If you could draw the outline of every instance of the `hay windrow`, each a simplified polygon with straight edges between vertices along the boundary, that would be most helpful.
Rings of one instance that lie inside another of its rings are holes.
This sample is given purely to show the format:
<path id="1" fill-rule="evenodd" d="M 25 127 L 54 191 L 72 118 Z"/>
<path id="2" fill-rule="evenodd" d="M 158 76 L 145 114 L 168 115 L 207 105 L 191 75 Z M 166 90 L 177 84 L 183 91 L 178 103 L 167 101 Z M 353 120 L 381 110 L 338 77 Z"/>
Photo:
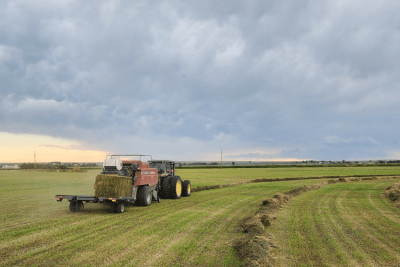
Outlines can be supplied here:
<path id="1" fill-rule="evenodd" d="M 394 202 L 395 207 L 396 207 L 400 208 L 400 182 L 397 182 L 395 183 L 389 187 L 384 191 L 385 196 L 389 198 L 392 202 Z"/>
<path id="2" fill-rule="evenodd" d="M 275 219 L 283 205 L 289 201 L 292 197 L 297 196 L 305 192 L 318 189 L 328 184 L 328 181 L 311 186 L 305 186 L 294 189 L 288 192 L 275 194 L 273 198 L 264 200 L 261 206 L 255 215 L 249 217 L 243 220 L 240 225 L 240 231 L 245 234 L 233 242 L 233 245 L 236 250 L 239 257 L 243 260 L 244 266 L 273 266 L 273 261 L 269 254 L 270 250 L 277 245 L 274 244 L 274 237 L 265 230 L 271 225 L 271 221 Z M 335 183 L 332 179 L 330 183 Z"/>
<path id="3" fill-rule="evenodd" d="M 100 175 L 102 174 L 96 176 L 95 187 L 95 197 L 130 197 L 132 193 L 132 179 L 128 177 L 121 176 L 115 175 Z"/>

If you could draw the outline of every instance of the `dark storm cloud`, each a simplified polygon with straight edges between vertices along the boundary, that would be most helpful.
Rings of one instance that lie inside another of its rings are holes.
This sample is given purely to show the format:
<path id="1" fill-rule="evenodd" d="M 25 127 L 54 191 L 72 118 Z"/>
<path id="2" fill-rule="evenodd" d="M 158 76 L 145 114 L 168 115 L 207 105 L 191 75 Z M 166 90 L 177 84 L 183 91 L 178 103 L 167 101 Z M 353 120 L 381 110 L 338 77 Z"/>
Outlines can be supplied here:
<path id="1" fill-rule="evenodd" d="M 3 1 L 0 6 L 0 130 L 8 132 L 44 134 L 56 137 L 72 138 L 92 145 L 98 149 L 132 152 L 151 148 L 153 153 L 173 155 L 211 151 L 221 149 L 232 150 L 249 148 L 242 155 L 271 155 L 266 152 L 254 152 L 255 147 L 282 151 L 277 157 L 291 157 L 333 159 L 383 157 L 398 149 L 394 144 L 397 135 L 399 87 L 400 29 L 400 5 L 392 1 L 343 2 L 331 1 L 246 1 L 177 1 L 56 1 Z"/>

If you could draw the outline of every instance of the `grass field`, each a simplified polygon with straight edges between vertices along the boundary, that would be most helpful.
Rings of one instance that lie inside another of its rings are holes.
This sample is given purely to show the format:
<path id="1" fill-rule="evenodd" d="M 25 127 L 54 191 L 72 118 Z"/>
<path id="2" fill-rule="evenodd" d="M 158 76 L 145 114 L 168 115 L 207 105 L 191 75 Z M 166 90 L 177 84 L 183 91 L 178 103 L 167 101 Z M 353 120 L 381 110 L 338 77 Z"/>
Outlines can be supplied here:
<path id="1" fill-rule="evenodd" d="M 100 170 L 90 170 L 86 173 L 44 173 L 13 171 L 0 171 L 0 198 L 1 204 L 0 235 L 0 265 L 43 266 L 59 265 L 70 266 L 113 265 L 112 266 L 240 266 L 241 262 L 231 246 L 233 240 L 242 234 L 238 230 L 238 224 L 244 218 L 254 213 L 259 207 L 262 200 L 271 197 L 277 192 L 287 191 L 305 185 L 317 184 L 323 180 L 312 180 L 263 183 L 254 183 L 193 193 L 191 197 L 178 200 L 163 200 L 148 207 L 128 206 L 124 214 L 110 214 L 107 207 L 100 204 L 85 204 L 85 213 L 71 213 L 68 208 L 68 202 L 57 203 L 53 196 L 57 194 L 83 194 L 94 195 L 93 183 Z M 372 169 L 362 168 L 352 170 L 348 167 L 341 173 L 336 172 L 338 168 L 322 170 L 286 169 L 278 170 L 274 169 L 180 170 L 179 175 L 184 179 L 190 179 L 193 187 L 217 184 L 224 184 L 261 178 L 302 177 L 322 175 L 387 174 L 400 173 L 400 168 L 382 168 L 376 167 Z M 398 218 L 398 211 L 390 209 L 390 203 L 380 197 L 378 191 L 393 180 L 384 180 L 380 184 L 375 181 L 345 184 L 351 192 L 351 185 L 369 184 L 373 189 L 365 194 L 361 189 L 357 191 L 361 198 L 366 197 L 362 207 L 365 211 L 359 211 L 353 207 L 350 201 L 353 194 L 338 193 L 338 197 L 347 209 L 341 212 L 361 212 L 367 219 L 370 212 L 368 204 L 377 208 L 386 207 L 382 216 L 388 220 Z M 292 228 L 295 224 L 292 214 L 300 213 L 295 208 L 297 201 L 302 201 L 304 197 L 320 192 L 328 194 L 324 201 L 330 205 L 331 192 L 341 192 L 339 183 L 314 192 L 307 193 L 295 199 L 281 214 L 291 219 L 285 225 Z M 298 264 L 296 260 L 302 252 L 291 248 L 292 254 L 284 251 L 284 245 L 290 247 L 296 242 L 296 236 L 290 236 L 277 255 L 289 263 Z M 373 223 L 374 227 L 357 217 L 356 221 L 367 230 L 386 229 L 378 225 L 380 221 Z M 321 206 L 321 220 L 326 223 L 333 216 Z M 385 221 L 389 231 L 399 231 L 396 227 Z M 388 246 L 394 252 L 398 251 L 391 246 L 397 241 L 392 238 Z M 340 246 L 338 251 L 349 258 L 353 257 L 346 250 L 341 252 Z M 278 228 L 276 234 L 280 241 L 285 241 Z M 354 261 L 362 263 L 374 258 L 368 253 L 364 261 Z M 341 261 L 334 259 L 340 265 L 351 261 Z M 389 263 L 394 262 L 393 257 L 387 256 Z M 303 227 L 313 227 L 312 221 Z M 303 258 L 305 264 L 314 262 Z M 350 227 L 346 224 L 334 227 Z M 326 230 L 339 232 L 335 228 Z M 350 249 L 351 241 L 348 246 L 339 245 Z M 371 215 L 374 220 L 380 216 Z M 377 195 L 379 201 L 374 200 Z M 344 240 L 348 240 L 347 234 Z"/>
<path id="2" fill-rule="evenodd" d="M 400 266 L 400 210 L 394 207 L 393 203 L 382 194 L 383 190 L 400 179 L 366 181 L 332 184 L 318 190 L 305 193 L 289 202 L 280 213 L 277 219 L 268 230 L 274 234 L 279 248 L 273 251 L 273 256 L 277 258 L 275 265 L 280 266 Z"/>
<path id="3" fill-rule="evenodd" d="M 192 184 L 194 188 L 198 186 L 209 186 L 219 184 L 226 184 L 246 181 L 263 178 L 280 178 L 303 177 L 334 176 L 368 175 L 400 174 L 400 167 L 379 167 L 332 167 L 310 168 L 303 167 L 299 168 L 270 168 L 260 169 L 256 168 L 252 169 L 182 169 L 177 171 L 177 175 L 196 182 Z"/>

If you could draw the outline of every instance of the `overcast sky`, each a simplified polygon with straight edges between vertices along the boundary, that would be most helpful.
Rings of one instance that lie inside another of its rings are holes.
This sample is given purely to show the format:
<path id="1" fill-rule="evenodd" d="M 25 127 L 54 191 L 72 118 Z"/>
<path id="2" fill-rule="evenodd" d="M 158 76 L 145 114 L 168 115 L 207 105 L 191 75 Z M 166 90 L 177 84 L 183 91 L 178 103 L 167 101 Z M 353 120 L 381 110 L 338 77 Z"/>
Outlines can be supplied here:
<path id="1" fill-rule="evenodd" d="M 78 151 L 103 151 L 109 153 L 150 153 L 154 156 L 178 160 L 218 160 L 222 148 L 225 160 L 315 159 L 319 160 L 400 159 L 400 1 L 387 0 L 375 1 L 300 1 L 181 1 L 177 0 L 161 1 L 58 1 L 2 0 L 0 4 L 0 132 L 20 136 L 44 136 L 50 140 L 71 140 L 68 145 L 42 141 L 41 146 Z"/>

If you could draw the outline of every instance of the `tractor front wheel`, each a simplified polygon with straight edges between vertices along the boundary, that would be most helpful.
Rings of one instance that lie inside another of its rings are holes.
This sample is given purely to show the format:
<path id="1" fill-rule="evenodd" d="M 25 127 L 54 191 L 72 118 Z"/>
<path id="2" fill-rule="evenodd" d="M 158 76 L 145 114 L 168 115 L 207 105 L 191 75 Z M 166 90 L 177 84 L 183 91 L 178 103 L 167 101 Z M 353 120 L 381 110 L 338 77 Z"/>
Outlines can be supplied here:
<path id="1" fill-rule="evenodd" d="M 190 196 L 191 192 L 191 184 L 189 180 L 185 180 L 184 182 L 183 180 L 182 186 L 183 190 L 182 188 L 182 196 L 186 197 Z"/>
<path id="2" fill-rule="evenodd" d="M 169 193 L 169 197 L 172 199 L 177 199 L 181 198 L 182 192 L 182 181 L 180 177 L 179 176 L 175 176 L 171 178 L 170 188 Z"/>

